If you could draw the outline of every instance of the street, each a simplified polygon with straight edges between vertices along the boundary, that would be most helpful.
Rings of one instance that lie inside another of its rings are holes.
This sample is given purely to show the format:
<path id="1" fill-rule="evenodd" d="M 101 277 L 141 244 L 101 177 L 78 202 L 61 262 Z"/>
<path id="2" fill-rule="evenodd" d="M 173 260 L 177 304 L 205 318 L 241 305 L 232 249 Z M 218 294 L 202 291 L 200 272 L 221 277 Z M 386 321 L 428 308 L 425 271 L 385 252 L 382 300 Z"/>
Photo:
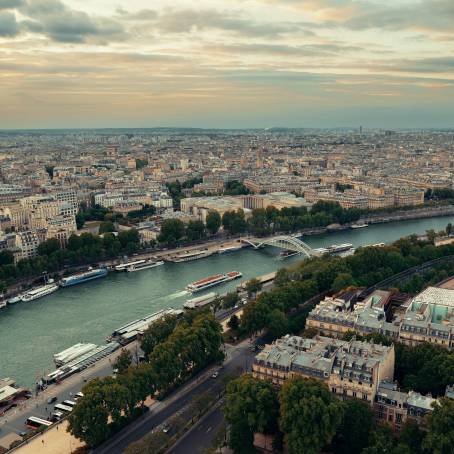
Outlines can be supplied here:
<path id="1" fill-rule="evenodd" d="M 166 419 L 177 413 L 192 400 L 196 396 L 208 391 L 217 394 L 224 387 L 223 378 L 240 370 L 244 371 L 250 368 L 254 354 L 251 350 L 249 341 L 247 340 L 236 346 L 227 346 L 227 357 L 222 368 L 214 366 L 193 379 L 182 388 L 178 390 L 151 408 L 149 412 L 125 428 L 94 451 L 97 454 L 121 454 L 126 447 L 151 432 L 154 428 L 163 424 Z M 213 371 L 219 369 L 219 376 L 215 379 L 211 378 Z"/>

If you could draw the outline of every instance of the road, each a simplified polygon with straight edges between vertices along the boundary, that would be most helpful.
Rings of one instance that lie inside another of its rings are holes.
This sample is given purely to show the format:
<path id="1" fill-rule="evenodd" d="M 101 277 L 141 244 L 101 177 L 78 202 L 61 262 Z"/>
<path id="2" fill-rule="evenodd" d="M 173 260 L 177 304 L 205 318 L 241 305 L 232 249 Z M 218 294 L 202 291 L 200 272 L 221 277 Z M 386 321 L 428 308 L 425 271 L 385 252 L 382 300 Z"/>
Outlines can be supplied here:
<path id="1" fill-rule="evenodd" d="M 210 378 L 215 367 L 211 368 L 192 380 L 182 388 L 178 390 L 162 401 L 151 407 L 150 412 L 146 414 L 125 428 L 94 451 L 97 454 L 121 454 L 126 447 L 148 434 L 156 427 L 161 425 L 170 417 L 179 412 L 196 396 L 209 391 L 218 394 L 224 385 L 223 378 L 240 370 L 244 371 L 250 369 L 254 353 L 251 352 L 249 340 L 247 340 L 236 346 L 228 346 L 226 352 L 227 356 L 223 366 L 219 371 L 219 375 L 216 379 Z"/>
<path id="2" fill-rule="evenodd" d="M 204 415 L 202 419 L 181 438 L 166 454 L 185 454 L 189 453 L 194 454 L 203 454 L 208 449 L 212 447 L 215 438 L 219 429 L 224 422 L 221 405 L 217 405 L 207 413 Z"/>
<path id="3" fill-rule="evenodd" d="M 0 418 L 0 437 L 12 432 L 19 434 L 28 430 L 24 423 L 29 416 L 35 416 L 47 419 L 53 411 L 54 405 L 67 399 L 72 400 L 72 396 L 79 392 L 86 383 L 92 379 L 98 377 L 104 377 L 112 374 L 112 364 L 122 350 L 118 350 L 111 355 L 99 361 L 89 368 L 64 380 L 59 384 L 51 385 L 44 391 L 24 402 L 21 406 L 7 412 L 4 416 Z M 56 397 L 58 401 L 51 405 L 46 404 L 49 397 Z M 136 348 L 136 341 L 126 347 L 133 352 Z"/>

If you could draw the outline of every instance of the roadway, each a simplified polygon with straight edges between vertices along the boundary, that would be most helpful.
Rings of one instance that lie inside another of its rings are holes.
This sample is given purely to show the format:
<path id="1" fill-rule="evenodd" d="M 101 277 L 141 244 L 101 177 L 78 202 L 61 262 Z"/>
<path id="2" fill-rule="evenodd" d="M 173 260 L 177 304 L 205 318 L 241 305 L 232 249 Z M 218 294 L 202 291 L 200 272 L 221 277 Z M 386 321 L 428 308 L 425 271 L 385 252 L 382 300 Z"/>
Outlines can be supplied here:
<path id="1" fill-rule="evenodd" d="M 202 454 L 212 447 L 218 431 L 224 422 L 224 417 L 222 411 L 222 405 L 216 405 L 208 412 L 184 435 L 177 442 L 172 448 L 168 450 L 166 454 L 186 454 L 190 452 L 192 454 Z"/>
<path id="2" fill-rule="evenodd" d="M 183 410 L 193 398 L 208 391 L 217 394 L 221 391 L 224 385 L 223 378 L 240 371 L 249 370 L 253 360 L 254 354 L 251 350 L 249 341 L 247 340 L 235 346 L 227 346 L 226 351 L 226 359 L 222 368 L 213 367 L 203 372 L 166 398 L 162 401 L 157 403 L 151 407 L 149 412 L 133 422 L 94 451 L 97 454 L 121 454 L 125 448 L 134 442 L 139 440 L 156 428 L 161 426 L 169 418 L 174 415 L 182 412 Z M 213 371 L 219 369 L 219 376 L 215 379 L 211 377 Z M 192 449 L 188 452 L 193 452 Z"/>

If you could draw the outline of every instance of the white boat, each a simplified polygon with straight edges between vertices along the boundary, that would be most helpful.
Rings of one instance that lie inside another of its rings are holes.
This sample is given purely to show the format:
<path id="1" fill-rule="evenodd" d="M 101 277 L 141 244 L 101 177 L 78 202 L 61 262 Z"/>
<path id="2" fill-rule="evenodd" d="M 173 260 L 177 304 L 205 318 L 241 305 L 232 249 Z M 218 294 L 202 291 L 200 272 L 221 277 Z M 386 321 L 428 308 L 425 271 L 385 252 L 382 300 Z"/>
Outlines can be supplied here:
<path id="1" fill-rule="evenodd" d="M 218 249 L 218 254 L 224 254 L 228 253 L 235 252 L 242 249 L 242 246 L 230 246 L 232 247 L 227 247 Z"/>
<path id="2" fill-rule="evenodd" d="M 191 292 L 198 292 L 217 285 L 237 279 L 242 277 L 241 273 L 237 271 L 233 271 L 223 274 L 218 274 L 193 282 L 186 287 L 187 290 Z"/>
<path id="3" fill-rule="evenodd" d="M 20 299 L 24 302 L 30 302 L 48 295 L 52 293 L 53 293 L 59 289 L 59 286 L 53 283 L 51 284 L 47 284 L 43 286 L 36 288 L 24 293 Z"/>
<path id="4" fill-rule="evenodd" d="M 164 261 L 158 261 L 156 262 L 152 261 L 144 261 L 143 263 L 135 264 L 131 265 L 125 269 L 128 272 L 133 272 L 142 270 L 152 268 L 159 266 L 164 265 Z"/>
<path id="5" fill-rule="evenodd" d="M 139 265 L 144 263 L 147 261 L 144 259 L 140 259 L 142 260 L 139 260 L 123 263 L 120 264 L 115 266 L 115 271 L 120 272 L 122 272 L 127 271 L 127 270 L 129 267 Z"/>
<path id="6" fill-rule="evenodd" d="M 213 302 L 219 296 L 218 294 L 214 292 L 213 292 L 208 293 L 208 294 L 194 298 L 189 299 L 184 303 L 183 307 L 187 309 L 194 309 L 202 307 L 207 305 Z"/>
<path id="7" fill-rule="evenodd" d="M 368 224 L 364 223 L 361 223 L 357 224 L 353 224 L 351 225 L 351 229 L 359 229 L 368 227 Z"/>
<path id="8" fill-rule="evenodd" d="M 338 253 L 342 252 L 347 251 L 353 248 L 353 245 L 349 243 L 345 243 L 345 244 L 336 245 L 334 244 L 328 247 L 328 251 L 331 253 Z"/>
<path id="9" fill-rule="evenodd" d="M 195 251 L 181 254 L 177 255 L 170 259 L 172 261 L 176 263 L 186 262 L 208 257 L 212 255 L 214 253 L 207 250 L 203 251 Z"/>
<path id="10" fill-rule="evenodd" d="M 22 301 L 22 295 L 19 295 L 8 299 L 7 302 L 7 303 L 11 305 L 14 304 L 18 303 L 18 302 Z"/>
<path id="11" fill-rule="evenodd" d="M 54 354 L 54 360 L 55 364 L 59 367 L 70 362 L 71 361 L 97 348 L 96 344 L 88 343 L 77 343 L 71 347 L 62 351 L 61 353 Z"/>

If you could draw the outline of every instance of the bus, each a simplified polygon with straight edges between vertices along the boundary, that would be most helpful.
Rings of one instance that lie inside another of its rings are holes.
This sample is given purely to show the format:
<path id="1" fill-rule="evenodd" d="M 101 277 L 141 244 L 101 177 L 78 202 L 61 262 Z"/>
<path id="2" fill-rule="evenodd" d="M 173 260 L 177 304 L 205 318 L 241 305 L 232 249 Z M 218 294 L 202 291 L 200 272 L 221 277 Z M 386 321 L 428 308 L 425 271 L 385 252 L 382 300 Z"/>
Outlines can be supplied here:
<path id="1" fill-rule="evenodd" d="M 31 429 L 36 430 L 42 427 L 48 427 L 52 425 L 52 422 L 49 421 L 44 419 L 33 416 L 32 416 L 27 419 L 25 423 L 27 427 Z"/>
<path id="2" fill-rule="evenodd" d="M 54 408 L 56 410 L 64 412 L 69 413 L 72 411 L 72 407 L 66 405 L 60 404 L 56 404 Z"/>
<path id="3" fill-rule="evenodd" d="M 74 401 L 68 400 L 66 400 L 62 402 L 63 405 L 73 408 L 76 404 L 76 402 Z"/>

